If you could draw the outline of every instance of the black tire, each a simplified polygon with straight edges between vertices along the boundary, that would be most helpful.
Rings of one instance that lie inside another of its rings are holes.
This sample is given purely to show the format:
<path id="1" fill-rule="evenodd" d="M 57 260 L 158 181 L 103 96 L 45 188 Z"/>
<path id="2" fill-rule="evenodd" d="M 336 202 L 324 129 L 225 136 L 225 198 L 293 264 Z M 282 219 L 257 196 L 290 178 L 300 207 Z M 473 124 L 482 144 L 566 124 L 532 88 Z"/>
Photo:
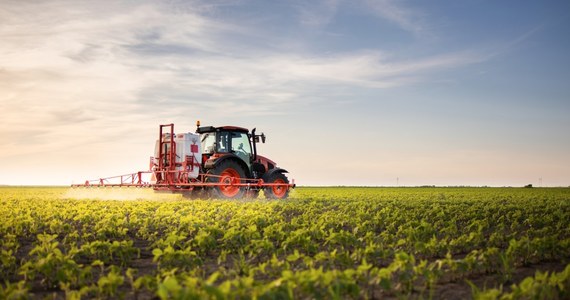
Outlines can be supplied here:
<path id="1" fill-rule="evenodd" d="M 245 179 L 245 172 L 241 166 L 237 162 L 228 159 L 222 162 L 217 166 L 206 173 L 209 175 L 223 176 L 221 177 L 208 176 L 207 182 L 212 183 L 230 183 L 230 178 L 234 178 L 234 183 L 244 183 L 243 179 Z M 210 191 L 213 198 L 226 199 L 235 199 L 242 198 L 245 192 L 244 187 L 237 186 L 233 186 L 229 185 L 224 185 L 211 187 Z"/>
<path id="2" fill-rule="evenodd" d="M 264 194 L 267 199 L 286 199 L 289 194 L 289 187 L 276 187 L 270 186 L 264 188 Z M 289 182 L 287 177 L 283 173 L 279 172 L 275 172 L 264 177 L 263 179 L 265 183 L 283 183 L 288 184 Z"/>

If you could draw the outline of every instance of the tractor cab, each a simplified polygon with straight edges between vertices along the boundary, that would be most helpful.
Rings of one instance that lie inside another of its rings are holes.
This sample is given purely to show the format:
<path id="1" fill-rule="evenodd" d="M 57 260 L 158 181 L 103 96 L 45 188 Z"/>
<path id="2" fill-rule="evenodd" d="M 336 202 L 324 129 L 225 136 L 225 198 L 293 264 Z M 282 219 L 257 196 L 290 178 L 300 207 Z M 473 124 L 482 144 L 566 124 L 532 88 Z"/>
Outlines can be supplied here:
<path id="1" fill-rule="evenodd" d="M 211 159 L 215 159 L 227 155 L 234 155 L 246 164 L 247 168 L 250 168 L 256 156 L 256 147 L 251 145 L 256 142 L 251 137 L 248 130 L 244 128 L 231 126 L 215 127 L 210 126 L 208 127 L 198 127 L 197 132 L 200 134 L 201 144 L 203 151 L 203 161 L 204 163 Z"/>

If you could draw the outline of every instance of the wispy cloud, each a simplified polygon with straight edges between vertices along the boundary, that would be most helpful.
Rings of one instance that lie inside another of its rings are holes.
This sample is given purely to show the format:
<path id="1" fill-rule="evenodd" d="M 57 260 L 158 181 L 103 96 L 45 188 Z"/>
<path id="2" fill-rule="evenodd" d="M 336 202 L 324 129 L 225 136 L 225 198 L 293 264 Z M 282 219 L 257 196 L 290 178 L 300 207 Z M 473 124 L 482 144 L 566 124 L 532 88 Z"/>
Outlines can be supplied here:
<path id="1" fill-rule="evenodd" d="M 341 4 L 341 0 L 322 0 L 318 1 L 303 1 L 296 4 L 297 9 L 299 12 L 299 19 L 302 25 L 319 27 L 324 26 L 330 23 L 335 17 L 340 4 Z"/>
<path id="2" fill-rule="evenodd" d="M 377 17 L 384 19 L 405 31 L 410 32 L 417 36 L 428 34 L 427 29 L 428 25 L 423 12 L 408 6 L 405 1 L 389 0 L 366 0 L 354 1 L 332 0 L 322 0 L 318 1 L 304 1 L 294 4 L 298 11 L 301 24 L 309 26 L 319 27 L 323 27 L 334 21 L 339 9 L 345 9 L 357 7 L 362 8 L 361 15 L 371 14 Z"/>
<path id="3" fill-rule="evenodd" d="M 365 5 L 369 8 L 371 12 L 395 24 L 404 30 L 411 32 L 417 35 L 426 34 L 426 22 L 423 18 L 423 14 L 419 11 L 406 6 L 405 1 L 389 0 L 364 0 Z"/>
<path id="4" fill-rule="evenodd" d="M 120 135 L 136 129 L 139 122 L 152 122 L 199 112 L 220 117 L 224 114 L 265 115 L 280 113 L 321 99 L 332 98 L 346 88 L 387 88 L 405 85 L 433 72 L 480 62 L 483 56 L 474 53 L 446 53 L 435 56 L 396 60 L 381 50 L 360 50 L 317 54 L 304 51 L 293 52 L 240 41 L 261 39 L 274 40 L 279 38 L 254 27 L 221 19 L 212 4 L 176 2 L 163 3 L 149 2 L 111 2 L 104 5 L 90 2 L 62 1 L 37 2 L 33 5 L 26 2 L 14 1 L 0 9 L 0 90 L 0 104 L 4 115 L 1 121 L 0 132 L 1 137 L 13 136 L 13 126 L 21 133 L 37 132 L 36 137 L 61 141 L 55 147 L 65 148 L 72 144 L 97 142 L 85 134 L 78 135 L 77 130 Z M 395 22 L 404 29 L 415 31 L 421 30 L 413 14 L 389 1 L 371 3 L 377 13 Z M 321 17 L 305 12 L 306 22 L 328 23 L 338 9 L 339 1 L 322 1 L 314 11 L 323 11 Z M 0 153 L 7 156 L 18 153 L 17 145 L 4 145 Z"/>

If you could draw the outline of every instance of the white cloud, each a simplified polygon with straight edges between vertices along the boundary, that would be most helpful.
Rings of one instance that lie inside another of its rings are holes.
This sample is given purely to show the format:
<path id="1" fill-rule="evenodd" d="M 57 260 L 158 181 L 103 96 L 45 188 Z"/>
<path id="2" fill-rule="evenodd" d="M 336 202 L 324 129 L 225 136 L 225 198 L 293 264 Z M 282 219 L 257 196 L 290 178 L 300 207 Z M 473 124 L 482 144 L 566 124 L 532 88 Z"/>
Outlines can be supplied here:
<path id="1" fill-rule="evenodd" d="M 346 9 L 360 6 L 364 13 L 369 13 L 386 20 L 394 24 L 403 30 L 408 31 L 418 36 L 427 34 L 427 25 L 424 14 L 421 10 L 414 9 L 405 4 L 405 1 L 389 0 L 369 0 L 353 1 L 331 0 L 321 0 L 317 1 L 304 1 L 294 4 L 298 11 L 299 15 L 299 20 L 301 24 L 313 27 L 324 27 L 334 21 L 337 14 L 340 9 Z"/>
<path id="2" fill-rule="evenodd" d="M 303 1 L 299 2 L 296 6 L 299 12 L 299 17 L 300 23 L 304 25 L 317 27 L 321 27 L 326 25 L 332 21 L 336 15 L 338 8 L 341 3 L 341 0 L 323 0 L 319 1 Z"/>
<path id="3" fill-rule="evenodd" d="M 387 88 L 405 85 L 433 72 L 479 62 L 485 59 L 476 53 L 452 53 L 429 57 L 398 60 L 380 50 L 361 50 L 323 55 L 300 51 L 280 50 L 253 43 L 245 43 L 240 40 L 279 39 L 249 25 L 225 20 L 213 12 L 217 7 L 197 2 L 104 2 L 51 1 L 39 2 L 12 1 L 0 9 L 0 106 L 3 116 L 0 122 L 0 137 L 11 142 L 0 145 L 0 156 L 6 158 L 45 153 L 56 153 L 81 161 L 76 153 L 89 153 L 93 147 L 103 151 L 97 144 L 123 140 L 127 135 L 132 143 L 154 137 L 154 132 L 135 138 L 135 134 L 148 131 L 148 126 L 175 120 L 193 122 L 188 116 L 196 116 L 222 119 L 229 115 L 260 116 L 286 113 L 291 110 L 309 106 L 320 99 L 330 99 L 349 88 Z M 376 12 L 411 31 L 421 30 L 413 14 L 389 1 L 382 1 L 373 5 Z M 321 2 L 316 11 L 324 8 L 322 15 L 311 15 L 307 9 L 305 22 L 324 25 L 333 18 L 339 5 L 338 1 Z"/>
<path id="4" fill-rule="evenodd" d="M 426 26 L 422 13 L 403 4 L 403 1 L 391 0 L 364 0 L 365 4 L 370 10 L 373 13 L 395 24 L 404 30 L 411 32 L 417 35 L 426 34 Z"/>
<path id="5" fill-rule="evenodd" d="M 420 74 L 477 62 L 481 60 L 477 55 L 457 53 L 397 62 L 378 51 L 363 51 L 331 54 L 326 56 L 309 54 L 272 51 L 262 48 L 238 48 L 228 37 L 258 35 L 258 31 L 228 23 L 200 14 L 205 9 L 201 6 L 167 5 L 141 2 L 135 5 L 115 4 L 107 8 L 87 2 L 52 1 L 36 6 L 20 2 L 13 2 L 11 11 L 1 11 L 3 43 L 0 47 L 0 76 L 5 80 L 1 86 L 6 103 L 18 98 L 18 103 L 5 106 L 11 117 L 3 122 L 15 122 L 23 116 L 31 116 L 39 123 L 50 122 L 55 118 L 61 120 L 61 108 L 82 113 L 67 121 L 74 124 L 79 118 L 87 122 L 101 118 L 124 120 L 126 108 L 145 111 L 162 102 L 168 103 L 183 99 L 205 108 L 223 107 L 233 102 L 258 107 L 261 100 L 266 106 L 296 104 L 304 97 L 309 97 L 314 86 L 347 86 L 381 88 L 397 86 L 416 80 Z M 410 14 L 388 0 L 371 4 L 379 12 L 403 26 L 411 26 Z M 325 14 L 332 15 L 338 5 L 338 1 L 325 1 L 318 7 L 325 7 Z M 255 114 L 276 110 L 269 107 L 256 110 L 244 109 Z M 12 17 L 21 14 L 22 19 Z"/>

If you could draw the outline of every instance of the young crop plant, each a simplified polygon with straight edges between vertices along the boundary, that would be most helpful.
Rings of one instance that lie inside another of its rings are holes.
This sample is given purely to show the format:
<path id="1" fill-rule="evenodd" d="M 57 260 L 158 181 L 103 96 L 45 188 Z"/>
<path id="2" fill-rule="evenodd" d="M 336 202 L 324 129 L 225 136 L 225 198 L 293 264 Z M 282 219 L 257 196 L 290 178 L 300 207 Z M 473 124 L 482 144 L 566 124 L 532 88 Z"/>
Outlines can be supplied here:
<path id="1" fill-rule="evenodd" d="M 302 187 L 296 189 L 287 200 L 188 200 L 178 196 L 130 200 L 69 199 L 66 188 L 0 188 L 0 298 L 115 299 L 185 299 L 193 297 L 199 299 L 313 299 L 446 298 L 451 286 L 466 297 L 567 299 L 569 271 L 564 269 L 570 258 L 570 189 L 458 188 L 314 188 Z M 473 290 L 466 281 L 474 283 Z"/>
<path id="2" fill-rule="evenodd" d="M 58 237 L 56 235 L 40 234 L 37 236 L 38 242 L 37 246 L 30 251 L 30 259 L 20 267 L 20 274 L 23 275 L 25 280 L 30 279 L 40 278 L 42 285 L 47 288 L 51 288 L 58 287 L 60 283 L 68 283 L 75 286 L 82 285 L 81 278 L 84 277 L 82 273 L 82 266 L 76 263 L 69 255 L 63 254 L 58 247 L 59 243 L 54 240 Z"/>
<path id="3" fill-rule="evenodd" d="M 17 261 L 16 254 L 20 246 L 15 235 L 11 234 L 6 234 L 0 242 L 0 276 L 5 277 L 9 277 L 14 275 L 16 271 L 18 266 Z"/>
<path id="4" fill-rule="evenodd" d="M 13 283 L 10 282 L 0 283 L 0 299 L 30 299 L 31 297 L 30 293 L 25 280 Z"/>
<path id="5" fill-rule="evenodd" d="M 130 264 L 132 260 L 140 256 L 140 252 L 141 250 L 133 246 L 133 240 L 113 241 L 114 242 L 97 240 L 92 242 L 84 244 L 73 252 L 74 257 L 76 257 L 81 260 L 99 260 L 106 264 L 113 263 L 117 263 L 124 267 Z"/>
<path id="6" fill-rule="evenodd" d="M 198 256 L 196 252 L 189 247 L 181 249 L 176 249 L 171 246 L 167 246 L 165 249 L 156 248 L 152 251 L 153 257 L 154 255 L 153 261 L 156 263 L 159 270 L 167 270 L 176 268 L 180 270 L 189 271 L 194 269 L 202 265 L 203 263 L 202 259 Z"/>

